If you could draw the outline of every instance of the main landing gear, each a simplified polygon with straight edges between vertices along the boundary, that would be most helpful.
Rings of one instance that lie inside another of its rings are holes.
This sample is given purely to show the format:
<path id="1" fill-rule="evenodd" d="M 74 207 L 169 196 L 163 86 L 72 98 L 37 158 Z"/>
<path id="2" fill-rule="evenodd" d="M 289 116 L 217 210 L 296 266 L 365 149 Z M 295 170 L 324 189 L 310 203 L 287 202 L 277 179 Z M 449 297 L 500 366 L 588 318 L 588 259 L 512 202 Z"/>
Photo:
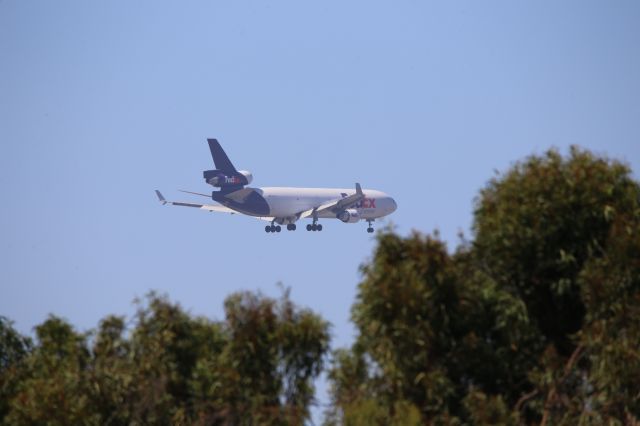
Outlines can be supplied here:
<path id="1" fill-rule="evenodd" d="M 317 224 L 317 218 L 314 214 L 313 223 L 311 224 L 307 224 L 306 227 L 307 231 L 322 231 L 323 228 L 321 224 Z"/>
<path id="2" fill-rule="evenodd" d="M 277 233 L 281 232 L 282 229 L 280 225 L 275 224 L 275 220 L 269 225 L 265 226 L 265 232 L 270 233 Z M 295 231 L 296 229 L 296 224 L 294 223 L 289 223 L 285 226 L 288 231 Z"/>
<path id="3" fill-rule="evenodd" d="M 317 224 L 313 223 L 315 224 L 307 224 L 306 227 L 307 231 L 322 231 L 323 228 L 321 224 Z"/>
<path id="4" fill-rule="evenodd" d="M 373 233 L 374 231 L 374 227 L 373 229 L 372 224 L 373 220 L 369 220 L 367 221 L 369 225 L 367 229 L 368 234 L 369 233 Z"/>
<path id="5" fill-rule="evenodd" d="M 268 233 L 272 233 L 281 232 L 281 226 L 271 224 L 273 225 L 269 225 L 265 226 L 265 231 Z"/>

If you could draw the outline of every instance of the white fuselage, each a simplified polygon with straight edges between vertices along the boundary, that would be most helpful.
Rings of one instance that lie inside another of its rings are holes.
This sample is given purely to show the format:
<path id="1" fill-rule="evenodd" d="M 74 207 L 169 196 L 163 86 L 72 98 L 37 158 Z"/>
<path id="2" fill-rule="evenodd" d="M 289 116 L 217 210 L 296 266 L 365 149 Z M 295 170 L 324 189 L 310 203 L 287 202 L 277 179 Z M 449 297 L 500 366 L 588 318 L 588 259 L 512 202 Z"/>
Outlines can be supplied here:
<path id="1" fill-rule="evenodd" d="M 355 189 L 325 188 L 266 187 L 256 189 L 268 203 L 270 211 L 270 216 L 281 218 L 288 218 L 306 210 L 312 209 L 328 202 L 355 194 Z M 379 218 L 390 214 L 396 210 L 397 206 L 394 200 L 388 195 L 380 191 L 368 189 L 363 189 L 365 198 L 354 207 L 362 219 L 366 220 Z M 328 211 L 318 214 L 318 218 L 336 218 L 335 213 Z"/>

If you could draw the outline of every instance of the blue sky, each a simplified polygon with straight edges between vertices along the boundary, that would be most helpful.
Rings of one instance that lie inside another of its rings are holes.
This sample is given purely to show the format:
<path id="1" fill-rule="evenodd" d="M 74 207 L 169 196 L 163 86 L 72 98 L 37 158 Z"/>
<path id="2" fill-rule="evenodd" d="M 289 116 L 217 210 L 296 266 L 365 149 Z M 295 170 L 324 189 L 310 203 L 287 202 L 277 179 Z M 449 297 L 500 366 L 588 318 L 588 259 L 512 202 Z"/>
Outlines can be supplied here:
<path id="1" fill-rule="evenodd" d="M 169 198 L 194 199 L 175 190 L 209 191 L 200 174 L 212 166 L 205 138 L 217 137 L 237 167 L 253 171 L 255 186 L 351 186 L 357 181 L 393 195 L 400 208 L 391 218 L 400 233 L 438 229 L 453 250 L 460 230 L 469 236 L 474 197 L 489 178 L 525 156 L 557 146 L 565 154 L 572 143 L 631 164 L 637 178 L 640 165 L 640 5 L 637 1 L 337 2 L 270 1 L 111 2 L 3 0 L 0 4 L 0 211 L 0 314 L 10 317 L 25 334 L 52 312 L 66 318 L 83 331 L 93 327 L 107 314 L 132 314 L 132 299 L 154 289 L 167 294 L 192 313 L 222 319 L 222 300 L 232 292 L 247 289 L 278 296 L 278 281 L 292 288 L 292 299 L 331 320 L 334 347 L 350 344 L 354 331 L 348 317 L 359 279 L 358 266 L 370 257 L 375 244 L 364 223 L 351 225 L 325 220 L 323 233 L 292 232 L 265 234 L 262 221 L 158 205 L 153 190 L 158 188 Z"/>

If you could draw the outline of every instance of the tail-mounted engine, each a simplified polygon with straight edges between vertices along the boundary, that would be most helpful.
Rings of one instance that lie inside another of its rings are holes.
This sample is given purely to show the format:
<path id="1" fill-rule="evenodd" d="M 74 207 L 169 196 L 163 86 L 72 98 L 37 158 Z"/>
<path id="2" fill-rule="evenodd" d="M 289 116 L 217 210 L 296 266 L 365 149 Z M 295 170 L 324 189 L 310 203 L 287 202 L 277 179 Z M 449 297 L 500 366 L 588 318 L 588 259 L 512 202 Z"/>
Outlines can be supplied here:
<path id="1" fill-rule="evenodd" d="M 226 173 L 219 170 L 208 170 L 203 172 L 203 176 L 206 182 L 212 186 L 221 188 L 228 187 L 249 185 L 254 178 L 250 172 L 242 170 L 234 174 Z"/>
<path id="2" fill-rule="evenodd" d="M 347 209 L 340 212 L 337 216 L 337 218 L 346 223 L 356 223 L 361 219 L 360 215 L 356 209 Z"/>

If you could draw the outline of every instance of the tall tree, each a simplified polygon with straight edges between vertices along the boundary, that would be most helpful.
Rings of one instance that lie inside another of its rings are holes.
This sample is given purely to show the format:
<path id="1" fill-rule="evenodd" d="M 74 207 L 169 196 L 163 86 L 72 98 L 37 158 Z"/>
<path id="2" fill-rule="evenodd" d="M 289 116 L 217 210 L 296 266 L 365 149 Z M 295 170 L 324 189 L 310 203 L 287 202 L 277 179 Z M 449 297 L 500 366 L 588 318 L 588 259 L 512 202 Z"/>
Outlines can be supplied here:
<path id="1" fill-rule="evenodd" d="M 541 414 L 542 421 L 573 423 L 578 415 L 602 420 L 640 415 L 638 378 L 640 320 L 636 301 L 640 295 L 640 188 L 625 165 L 573 147 L 567 159 L 554 150 L 540 157 L 531 157 L 515 166 L 503 176 L 493 179 L 481 193 L 477 203 L 474 227 L 476 234 L 474 250 L 483 270 L 503 288 L 519 296 L 541 334 L 545 348 L 538 366 L 530 375 L 536 388 L 526 402 Z"/>
<path id="2" fill-rule="evenodd" d="M 622 164 L 598 157 L 572 146 L 570 156 L 564 160 L 557 151 L 550 151 L 541 157 L 534 156 L 516 165 L 505 175 L 491 180 L 481 193 L 476 205 L 474 229 L 476 235 L 474 247 L 488 274 L 501 285 L 516 292 L 526 304 L 542 333 L 564 355 L 570 355 L 575 345 L 569 337 L 582 327 L 586 311 L 581 295 L 579 277 L 588 261 L 606 256 L 611 239 L 614 221 L 623 217 L 630 226 L 633 213 L 638 207 L 638 184 L 631 179 L 629 169 Z"/>
<path id="3" fill-rule="evenodd" d="M 353 348 L 336 352 L 330 373 L 333 399 L 329 422 L 370 416 L 396 422 L 399 402 L 405 401 L 420 412 L 424 422 L 520 423 L 574 424 L 583 419 L 597 423 L 640 418 L 640 304 L 640 188 L 627 166 L 573 147 L 567 158 L 552 150 L 541 156 L 532 156 L 491 180 L 476 199 L 473 240 L 462 245 L 451 255 L 436 235 L 401 237 L 389 230 L 379 235 L 373 260 L 362 268 L 363 277 L 351 315 L 360 333 Z"/>

